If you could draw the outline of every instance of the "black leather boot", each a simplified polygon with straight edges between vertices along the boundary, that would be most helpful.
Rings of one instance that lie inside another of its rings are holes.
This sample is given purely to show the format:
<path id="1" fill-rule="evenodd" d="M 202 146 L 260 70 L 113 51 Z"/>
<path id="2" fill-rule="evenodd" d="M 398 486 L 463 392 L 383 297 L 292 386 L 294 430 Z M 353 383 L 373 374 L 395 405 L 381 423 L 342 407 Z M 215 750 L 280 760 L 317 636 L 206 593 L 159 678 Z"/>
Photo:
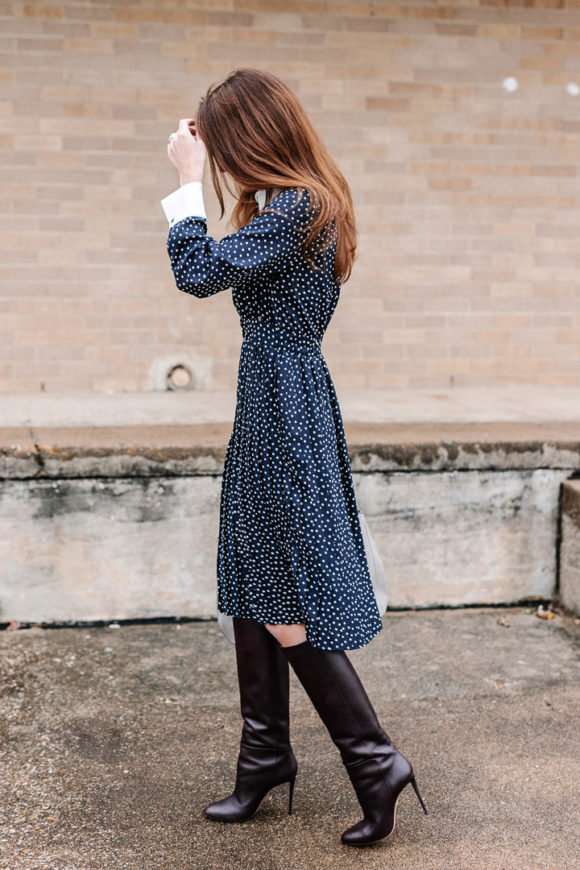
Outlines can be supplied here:
<path id="1" fill-rule="evenodd" d="M 204 811 L 207 818 L 229 822 L 244 822 L 255 814 L 267 793 L 274 787 L 285 782 L 289 782 L 289 814 L 292 810 L 292 801 L 297 764 L 289 739 L 289 672 L 288 663 L 277 641 L 264 625 L 254 619 L 233 618 L 241 713 L 244 720 L 238 758 L 236 783 L 233 793 L 228 797 L 207 806 Z"/>
<path id="2" fill-rule="evenodd" d="M 376 842 L 389 836 L 394 831 L 397 799 L 405 785 L 412 784 L 425 813 L 428 811 L 418 790 L 411 764 L 396 748 L 380 725 L 370 700 L 351 662 L 343 650 L 322 650 L 305 641 L 296 645 L 283 647 L 283 651 L 338 748 L 364 814 L 363 819 L 343 832 L 341 840 L 344 844 L 361 846 Z"/>

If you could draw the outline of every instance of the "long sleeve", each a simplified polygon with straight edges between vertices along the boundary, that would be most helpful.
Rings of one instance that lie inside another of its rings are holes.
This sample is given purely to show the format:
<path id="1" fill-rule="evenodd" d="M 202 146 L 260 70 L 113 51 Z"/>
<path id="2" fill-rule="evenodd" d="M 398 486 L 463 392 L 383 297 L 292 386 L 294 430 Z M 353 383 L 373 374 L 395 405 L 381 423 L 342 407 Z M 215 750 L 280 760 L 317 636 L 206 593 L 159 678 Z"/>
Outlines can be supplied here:
<path id="1" fill-rule="evenodd" d="M 206 297 L 241 283 L 254 274 L 267 273 L 296 252 L 305 235 L 302 231 L 307 223 L 308 191 L 304 188 L 288 188 L 272 200 L 267 208 L 276 211 L 262 211 L 247 225 L 218 241 L 207 234 L 207 222 L 205 218 L 193 216 L 181 220 L 171 227 L 167 242 L 167 248 L 177 288 L 198 297 Z M 301 190 L 302 195 L 298 203 L 298 196 Z"/>

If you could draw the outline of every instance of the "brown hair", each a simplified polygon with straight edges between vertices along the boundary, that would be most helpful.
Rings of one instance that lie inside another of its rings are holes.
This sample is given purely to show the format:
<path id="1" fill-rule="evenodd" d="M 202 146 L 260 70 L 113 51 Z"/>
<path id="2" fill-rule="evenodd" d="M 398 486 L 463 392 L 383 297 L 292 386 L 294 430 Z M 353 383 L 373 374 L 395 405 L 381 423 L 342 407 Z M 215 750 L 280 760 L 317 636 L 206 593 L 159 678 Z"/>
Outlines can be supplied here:
<path id="1" fill-rule="evenodd" d="M 305 230 L 310 232 L 304 243 L 305 256 L 310 264 L 313 246 L 323 240 L 322 252 L 333 242 L 334 234 L 328 232 L 329 227 L 335 227 L 337 243 L 334 270 L 334 279 L 342 284 L 350 277 L 353 263 L 356 258 L 357 235 L 352 198 L 348 184 L 295 94 L 282 80 L 267 71 L 251 68 L 233 70 L 225 79 L 210 86 L 206 94 L 201 98 L 196 118 L 197 129 L 205 144 L 213 183 L 221 209 L 220 220 L 226 211 L 218 175 L 228 173 L 238 189 L 233 193 L 226 182 L 226 188 L 237 200 L 230 223 L 237 229 L 249 223 L 259 210 L 253 193 L 261 189 L 302 187 L 307 190 L 311 201 L 309 213 L 315 216 Z"/>

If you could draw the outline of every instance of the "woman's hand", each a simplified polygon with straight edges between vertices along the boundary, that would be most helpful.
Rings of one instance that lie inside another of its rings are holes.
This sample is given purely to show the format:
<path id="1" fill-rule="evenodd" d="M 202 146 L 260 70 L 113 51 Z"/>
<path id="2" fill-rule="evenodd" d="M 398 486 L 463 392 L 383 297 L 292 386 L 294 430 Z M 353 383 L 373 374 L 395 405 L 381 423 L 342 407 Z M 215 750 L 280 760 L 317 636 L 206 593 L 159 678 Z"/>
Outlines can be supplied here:
<path id="1" fill-rule="evenodd" d="M 168 158 L 178 171 L 180 179 L 180 186 L 186 183 L 194 181 L 202 182 L 205 162 L 207 152 L 205 144 L 195 129 L 195 119 L 180 119 L 177 131 L 168 143 Z"/>

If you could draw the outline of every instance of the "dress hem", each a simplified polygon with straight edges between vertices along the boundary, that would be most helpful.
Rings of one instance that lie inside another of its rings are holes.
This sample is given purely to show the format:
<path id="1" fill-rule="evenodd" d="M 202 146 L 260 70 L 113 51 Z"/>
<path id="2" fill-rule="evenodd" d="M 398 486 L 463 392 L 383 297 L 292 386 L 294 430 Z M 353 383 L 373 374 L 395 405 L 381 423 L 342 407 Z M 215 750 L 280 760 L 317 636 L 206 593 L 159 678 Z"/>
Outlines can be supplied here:
<path id="1" fill-rule="evenodd" d="M 341 647 L 333 646 L 323 646 L 312 642 L 308 635 L 308 622 L 297 623 L 293 621 L 286 621 L 284 622 L 272 620 L 266 620 L 264 621 L 253 616 L 248 617 L 238 613 L 230 613 L 220 609 L 220 613 L 225 616 L 229 616 L 233 618 L 252 619 L 262 625 L 288 625 L 305 624 L 307 639 L 311 645 L 315 648 L 331 651 L 336 650 L 348 651 L 360 649 L 368 645 L 384 628 L 381 618 L 380 625 L 367 640 L 361 642 L 354 646 L 345 646 Z"/>

